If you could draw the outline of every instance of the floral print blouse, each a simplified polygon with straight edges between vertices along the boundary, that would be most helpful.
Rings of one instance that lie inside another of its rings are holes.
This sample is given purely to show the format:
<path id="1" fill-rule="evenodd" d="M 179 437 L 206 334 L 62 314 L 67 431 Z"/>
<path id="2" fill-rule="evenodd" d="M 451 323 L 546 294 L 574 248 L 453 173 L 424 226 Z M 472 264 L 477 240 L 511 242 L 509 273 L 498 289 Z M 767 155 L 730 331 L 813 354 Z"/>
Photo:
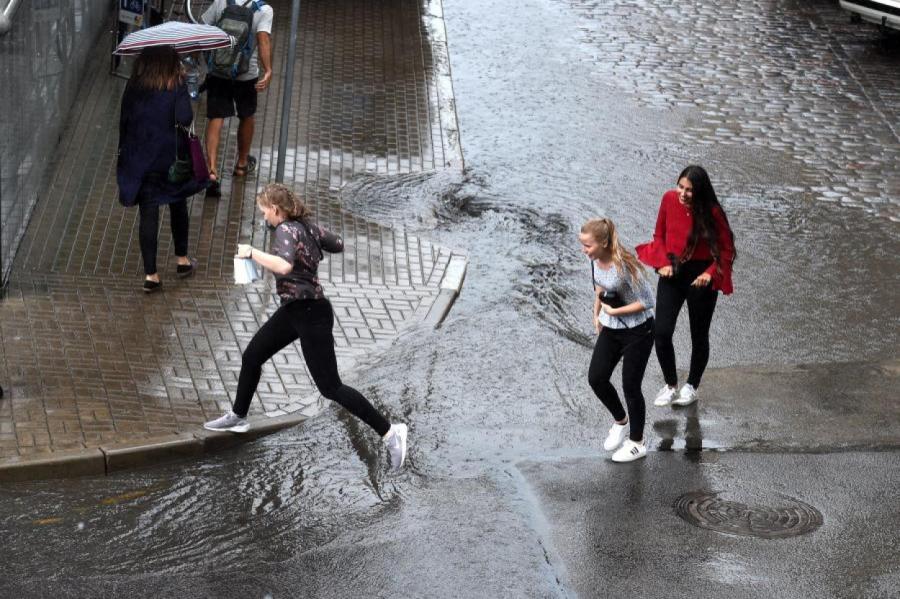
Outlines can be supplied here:
<path id="1" fill-rule="evenodd" d="M 332 253 L 341 253 L 344 247 L 342 238 L 320 226 L 297 220 L 287 220 L 277 225 L 271 244 L 271 254 L 281 257 L 293 265 L 292 271 L 286 275 L 276 275 L 276 291 L 283 305 L 291 301 L 303 299 L 324 299 L 324 293 L 317 276 L 318 266 L 323 256 L 322 250 Z"/>

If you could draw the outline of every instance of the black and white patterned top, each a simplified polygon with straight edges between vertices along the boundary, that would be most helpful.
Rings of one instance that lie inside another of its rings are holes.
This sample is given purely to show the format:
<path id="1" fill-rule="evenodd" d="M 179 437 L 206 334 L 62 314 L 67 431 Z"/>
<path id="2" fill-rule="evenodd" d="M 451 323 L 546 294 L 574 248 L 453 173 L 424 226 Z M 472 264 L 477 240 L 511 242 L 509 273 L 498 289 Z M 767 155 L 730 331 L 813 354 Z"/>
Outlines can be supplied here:
<path id="1" fill-rule="evenodd" d="M 281 299 L 281 304 L 300 299 L 321 299 L 325 296 L 317 275 L 318 266 L 323 256 L 322 250 L 332 253 L 341 253 L 344 248 L 342 238 L 320 226 L 295 220 L 287 220 L 277 225 L 271 244 L 271 254 L 281 257 L 293 265 L 292 271 L 286 275 L 276 275 L 276 291 Z"/>
<path id="2" fill-rule="evenodd" d="M 633 283 L 630 275 L 626 268 L 621 274 L 614 264 L 605 270 L 599 263 L 594 262 L 593 269 L 594 284 L 607 292 L 614 292 L 622 303 L 616 305 L 625 305 L 638 301 L 646 308 L 642 311 L 622 316 L 611 316 L 602 311 L 599 318 L 601 326 L 613 329 L 631 328 L 641 324 L 654 316 L 655 298 L 652 286 L 646 276 L 639 272 L 637 279 L 637 284 Z"/>

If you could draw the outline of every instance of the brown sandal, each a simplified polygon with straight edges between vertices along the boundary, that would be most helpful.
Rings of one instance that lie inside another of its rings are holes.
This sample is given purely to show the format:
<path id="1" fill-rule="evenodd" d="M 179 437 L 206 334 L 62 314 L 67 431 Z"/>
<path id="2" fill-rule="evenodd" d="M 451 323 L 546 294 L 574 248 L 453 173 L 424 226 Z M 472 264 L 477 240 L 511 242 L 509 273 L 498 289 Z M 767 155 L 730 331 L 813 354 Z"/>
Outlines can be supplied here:
<path id="1" fill-rule="evenodd" d="M 234 168 L 232 175 L 234 177 L 243 177 L 254 172 L 257 164 L 257 159 L 253 156 L 251 154 L 248 158 L 247 164 L 243 166 L 237 165 Z"/>

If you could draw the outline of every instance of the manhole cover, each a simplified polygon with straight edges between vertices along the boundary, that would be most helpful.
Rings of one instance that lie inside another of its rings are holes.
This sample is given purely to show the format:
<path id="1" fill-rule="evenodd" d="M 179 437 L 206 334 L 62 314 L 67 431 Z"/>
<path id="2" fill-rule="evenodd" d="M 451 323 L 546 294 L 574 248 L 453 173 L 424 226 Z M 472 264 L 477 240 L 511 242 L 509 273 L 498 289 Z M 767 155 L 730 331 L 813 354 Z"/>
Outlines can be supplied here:
<path id="1" fill-rule="evenodd" d="M 787 497 L 781 497 L 780 501 L 783 505 L 778 507 L 752 506 L 719 498 L 719 492 L 695 491 L 683 495 L 677 499 L 674 506 L 677 514 L 683 519 L 696 526 L 722 533 L 771 539 L 784 538 L 805 534 L 815 530 L 824 522 L 821 513 L 813 507 L 801 501 Z"/>

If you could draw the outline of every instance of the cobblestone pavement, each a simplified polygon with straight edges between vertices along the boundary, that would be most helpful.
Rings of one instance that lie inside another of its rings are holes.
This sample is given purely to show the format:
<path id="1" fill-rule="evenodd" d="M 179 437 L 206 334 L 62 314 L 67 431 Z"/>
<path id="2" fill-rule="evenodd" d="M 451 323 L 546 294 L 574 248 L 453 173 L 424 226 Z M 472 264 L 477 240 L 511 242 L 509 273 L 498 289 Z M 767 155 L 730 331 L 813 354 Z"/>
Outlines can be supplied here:
<path id="1" fill-rule="evenodd" d="M 244 182 L 231 180 L 236 140 L 236 119 L 228 120 L 222 142 L 223 199 L 217 201 L 196 197 L 190 201 L 190 253 L 200 260 L 199 272 L 189 280 L 176 280 L 167 210 L 161 224 L 159 262 L 164 292 L 144 297 L 135 210 L 118 205 L 115 172 L 119 102 L 125 81 L 108 75 L 109 38 L 99 39 L 90 65 L 53 161 L 48 189 L 39 201 L 19 251 L 0 312 L 0 361 L 6 398 L 0 402 L 0 459 L 144 440 L 196 430 L 200 423 L 228 408 L 236 388 L 241 352 L 263 321 L 277 308 L 271 277 L 244 288 L 232 284 L 232 256 L 238 241 L 264 246 L 266 233 L 255 213 L 253 198 L 257 187 L 274 179 L 284 67 L 291 2 L 273 0 L 276 77 L 270 91 L 261 95 L 252 153 L 259 157 L 259 171 Z M 343 234 L 347 251 L 324 261 L 320 273 L 337 315 L 335 333 L 340 365 L 345 373 L 354 362 L 423 318 L 434 301 L 452 252 L 399 230 L 363 220 L 342 210 L 337 200 L 340 187 L 357 174 L 394 175 L 463 166 L 449 90 L 449 71 L 440 3 L 306 0 L 302 7 L 285 180 L 304 193 L 319 222 Z M 298 346 L 287 348 L 265 367 L 252 414 L 314 413 L 318 402 Z M 205 126 L 204 104 L 201 100 L 196 124 Z"/>
<path id="2" fill-rule="evenodd" d="M 870 215 L 900 221 L 900 204 L 896 201 L 900 188 L 900 90 L 896 83 L 897 37 L 876 43 L 881 34 L 873 26 L 850 23 L 848 14 L 831 0 L 782 0 L 657 2 L 562 0 L 584 16 L 582 34 L 597 54 L 589 59 L 606 81 L 614 82 L 644 105 L 670 109 L 677 119 L 678 109 L 684 109 L 684 141 L 709 147 L 711 153 L 733 152 L 770 165 L 772 171 L 786 172 L 801 182 L 781 190 L 759 190 L 768 193 L 796 194 L 805 201 L 828 201 L 863 210 Z M 666 140 L 666 153 L 678 153 L 678 140 Z M 734 173 L 736 179 L 753 179 L 752 173 Z M 705 162 L 715 164 L 715 155 Z"/>

